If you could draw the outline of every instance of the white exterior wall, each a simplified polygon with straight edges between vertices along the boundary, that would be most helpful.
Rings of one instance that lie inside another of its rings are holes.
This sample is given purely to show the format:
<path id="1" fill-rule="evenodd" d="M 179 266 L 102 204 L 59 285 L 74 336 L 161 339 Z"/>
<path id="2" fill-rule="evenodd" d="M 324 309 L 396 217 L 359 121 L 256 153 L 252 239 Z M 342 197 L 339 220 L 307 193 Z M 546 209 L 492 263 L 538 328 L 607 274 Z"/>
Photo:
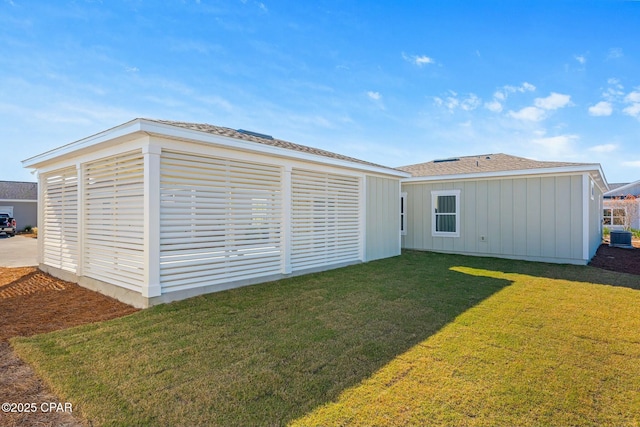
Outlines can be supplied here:
<path id="1" fill-rule="evenodd" d="M 75 274 L 78 264 L 78 216 L 77 212 L 78 198 L 78 182 L 75 166 L 39 176 L 39 188 L 40 206 L 42 218 L 42 224 L 39 230 L 39 254 L 40 262 L 49 266 L 70 272 Z"/>
<path id="2" fill-rule="evenodd" d="M 584 252 L 586 235 L 583 225 L 583 198 L 585 194 L 582 175 L 564 175 L 560 176 L 545 176 L 408 183 L 403 183 L 402 191 L 407 193 L 407 234 L 401 238 L 404 248 L 476 255 L 482 255 L 531 260 L 582 264 L 586 263 Z M 460 190 L 460 237 L 432 237 L 431 190 Z"/>
<path id="3" fill-rule="evenodd" d="M 86 151 L 40 168 L 42 210 L 45 226 L 42 233 L 43 268 L 51 273 L 141 307 L 314 270 L 319 270 L 365 261 L 365 251 L 380 257 L 399 253 L 399 232 L 394 225 L 396 244 L 375 249 L 376 241 L 383 243 L 387 221 L 398 224 L 398 199 L 386 207 L 385 200 L 399 198 L 399 178 L 331 165 L 155 136 L 141 135 L 116 146 Z M 384 215 L 365 218 L 365 206 Z M 378 233 L 365 248 L 365 233 L 374 231 Z M 367 180 L 373 183 L 370 192 L 364 191 Z M 378 193 L 382 195 L 372 203 L 366 200 Z M 390 194 L 384 189 L 395 187 Z"/>
<path id="4" fill-rule="evenodd" d="M 144 258 L 144 188 L 143 184 L 144 168 L 142 151 L 136 150 L 125 154 L 110 157 L 87 163 L 82 166 L 83 204 L 82 232 L 83 238 L 83 275 L 95 279 L 111 283 L 140 293 L 145 283 Z"/>
<path id="5" fill-rule="evenodd" d="M 366 256 L 367 261 L 400 255 L 401 251 L 400 232 L 400 186 L 397 180 L 381 177 L 367 176 L 366 181 Z"/>
<path id="6" fill-rule="evenodd" d="M 172 152 L 163 152 L 161 156 L 160 215 L 160 281 L 163 293 L 176 291 L 275 274 L 281 271 L 282 253 L 281 217 L 282 207 L 281 184 L 281 167 Z"/>

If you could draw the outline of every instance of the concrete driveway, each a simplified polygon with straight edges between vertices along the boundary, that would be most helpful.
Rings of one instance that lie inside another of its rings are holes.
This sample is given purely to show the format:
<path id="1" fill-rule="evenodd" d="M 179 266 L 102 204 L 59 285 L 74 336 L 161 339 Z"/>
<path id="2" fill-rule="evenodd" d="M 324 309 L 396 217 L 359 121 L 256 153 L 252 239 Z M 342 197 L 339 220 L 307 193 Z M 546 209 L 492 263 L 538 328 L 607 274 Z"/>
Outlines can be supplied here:
<path id="1" fill-rule="evenodd" d="M 18 235 L 12 237 L 7 237 L 4 233 L 0 233 L 0 267 L 14 267 L 37 266 L 37 239 L 30 237 L 26 237 Z"/>

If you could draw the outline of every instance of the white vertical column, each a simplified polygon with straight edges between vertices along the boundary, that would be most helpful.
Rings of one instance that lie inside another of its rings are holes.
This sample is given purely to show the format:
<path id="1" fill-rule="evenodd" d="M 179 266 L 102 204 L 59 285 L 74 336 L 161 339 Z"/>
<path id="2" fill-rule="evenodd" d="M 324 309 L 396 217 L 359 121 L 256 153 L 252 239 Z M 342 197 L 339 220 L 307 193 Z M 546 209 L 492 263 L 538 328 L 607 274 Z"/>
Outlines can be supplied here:
<path id="1" fill-rule="evenodd" d="M 582 185 L 583 189 L 582 193 L 583 197 L 583 213 L 582 211 L 583 217 L 582 222 L 583 228 L 583 234 L 582 238 L 583 248 L 583 254 L 582 256 L 583 260 L 587 261 L 589 260 L 590 238 L 590 207 L 589 203 L 590 199 L 590 186 L 589 173 L 583 173 L 582 178 Z"/>
<path id="2" fill-rule="evenodd" d="M 142 289 L 142 296 L 149 298 L 161 295 L 160 274 L 160 167 L 161 147 L 153 145 L 150 143 L 143 147 L 144 165 L 144 277 L 144 281 Z"/>
<path id="3" fill-rule="evenodd" d="M 37 225 L 38 229 L 37 238 L 37 260 L 39 264 L 44 264 L 44 236 L 45 230 L 44 207 L 45 207 L 44 194 L 46 178 L 44 180 L 40 173 L 36 172 L 37 174 L 37 180 L 38 184 L 37 189 L 37 197 L 38 201 L 37 206 Z"/>
<path id="4" fill-rule="evenodd" d="M 292 191 L 292 167 L 289 165 L 285 165 L 282 180 L 282 211 L 281 234 L 282 256 L 282 274 L 290 274 L 292 271 L 291 261 L 292 247 Z"/>
<path id="5" fill-rule="evenodd" d="M 359 223 L 359 230 L 361 242 L 359 253 L 359 257 L 360 261 L 364 262 L 368 261 L 367 256 L 367 217 L 368 213 L 367 206 L 368 201 L 367 194 L 367 175 L 362 175 L 359 179 L 360 184 L 359 205 L 359 216 L 360 214 Z"/>
<path id="6" fill-rule="evenodd" d="M 85 222 L 84 217 L 84 178 L 82 164 L 80 162 L 76 163 L 77 202 L 77 249 L 76 272 L 76 276 L 79 277 L 84 275 L 84 236 L 85 236 L 84 227 Z"/>

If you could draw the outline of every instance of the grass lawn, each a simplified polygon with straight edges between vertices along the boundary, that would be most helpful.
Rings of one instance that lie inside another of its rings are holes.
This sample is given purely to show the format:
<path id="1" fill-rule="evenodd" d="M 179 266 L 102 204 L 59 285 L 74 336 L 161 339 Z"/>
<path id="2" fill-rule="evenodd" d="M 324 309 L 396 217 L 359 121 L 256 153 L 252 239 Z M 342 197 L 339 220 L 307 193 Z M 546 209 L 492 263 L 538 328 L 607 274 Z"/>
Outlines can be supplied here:
<path id="1" fill-rule="evenodd" d="M 12 341 L 19 355 L 28 361 L 60 397 L 94 425 L 383 425 L 640 425 L 640 277 L 577 266 L 555 265 L 406 251 L 401 257 L 219 293 L 152 308 L 120 319 Z"/>

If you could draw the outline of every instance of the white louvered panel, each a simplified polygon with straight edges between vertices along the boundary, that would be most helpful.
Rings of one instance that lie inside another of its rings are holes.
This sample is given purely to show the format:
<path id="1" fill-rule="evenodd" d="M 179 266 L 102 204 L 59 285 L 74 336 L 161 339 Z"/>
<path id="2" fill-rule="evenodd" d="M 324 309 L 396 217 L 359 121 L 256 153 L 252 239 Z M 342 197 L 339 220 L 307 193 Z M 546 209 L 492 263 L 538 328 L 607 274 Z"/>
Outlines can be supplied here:
<path id="1" fill-rule="evenodd" d="M 78 226 L 77 210 L 78 196 L 77 174 L 75 168 L 69 168 L 64 170 L 48 174 L 42 178 L 43 188 L 43 211 L 44 217 L 43 236 L 44 264 L 76 273 L 77 268 Z"/>
<path id="2" fill-rule="evenodd" d="M 137 151 L 85 164 L 83 173 L 84 185 L 84 256 L 85 262 L 84 275 L 132 290 L 140 291 L 144 281 L 144 215 L 143 158 L 141 152 Z"/>
<path id="3" fill-rule="evenodd" d="M 161 160 L 161 204 L 160 265 L 163 293 L 254 278 L 277 273 L 281 270 L 281 172 L 281 167 L 171 152 L 163 152 Z"/>
<path id="4" fill-rule="evenodd" d="M 294 168 L 292 172 L 292 250 L 291 261 L 293 271 L 297 270 L 359 260 L 360 256 L 361 237 L 360 233 L 360 191 L 359 178 L 326 173 L 302 170 Z"/>

